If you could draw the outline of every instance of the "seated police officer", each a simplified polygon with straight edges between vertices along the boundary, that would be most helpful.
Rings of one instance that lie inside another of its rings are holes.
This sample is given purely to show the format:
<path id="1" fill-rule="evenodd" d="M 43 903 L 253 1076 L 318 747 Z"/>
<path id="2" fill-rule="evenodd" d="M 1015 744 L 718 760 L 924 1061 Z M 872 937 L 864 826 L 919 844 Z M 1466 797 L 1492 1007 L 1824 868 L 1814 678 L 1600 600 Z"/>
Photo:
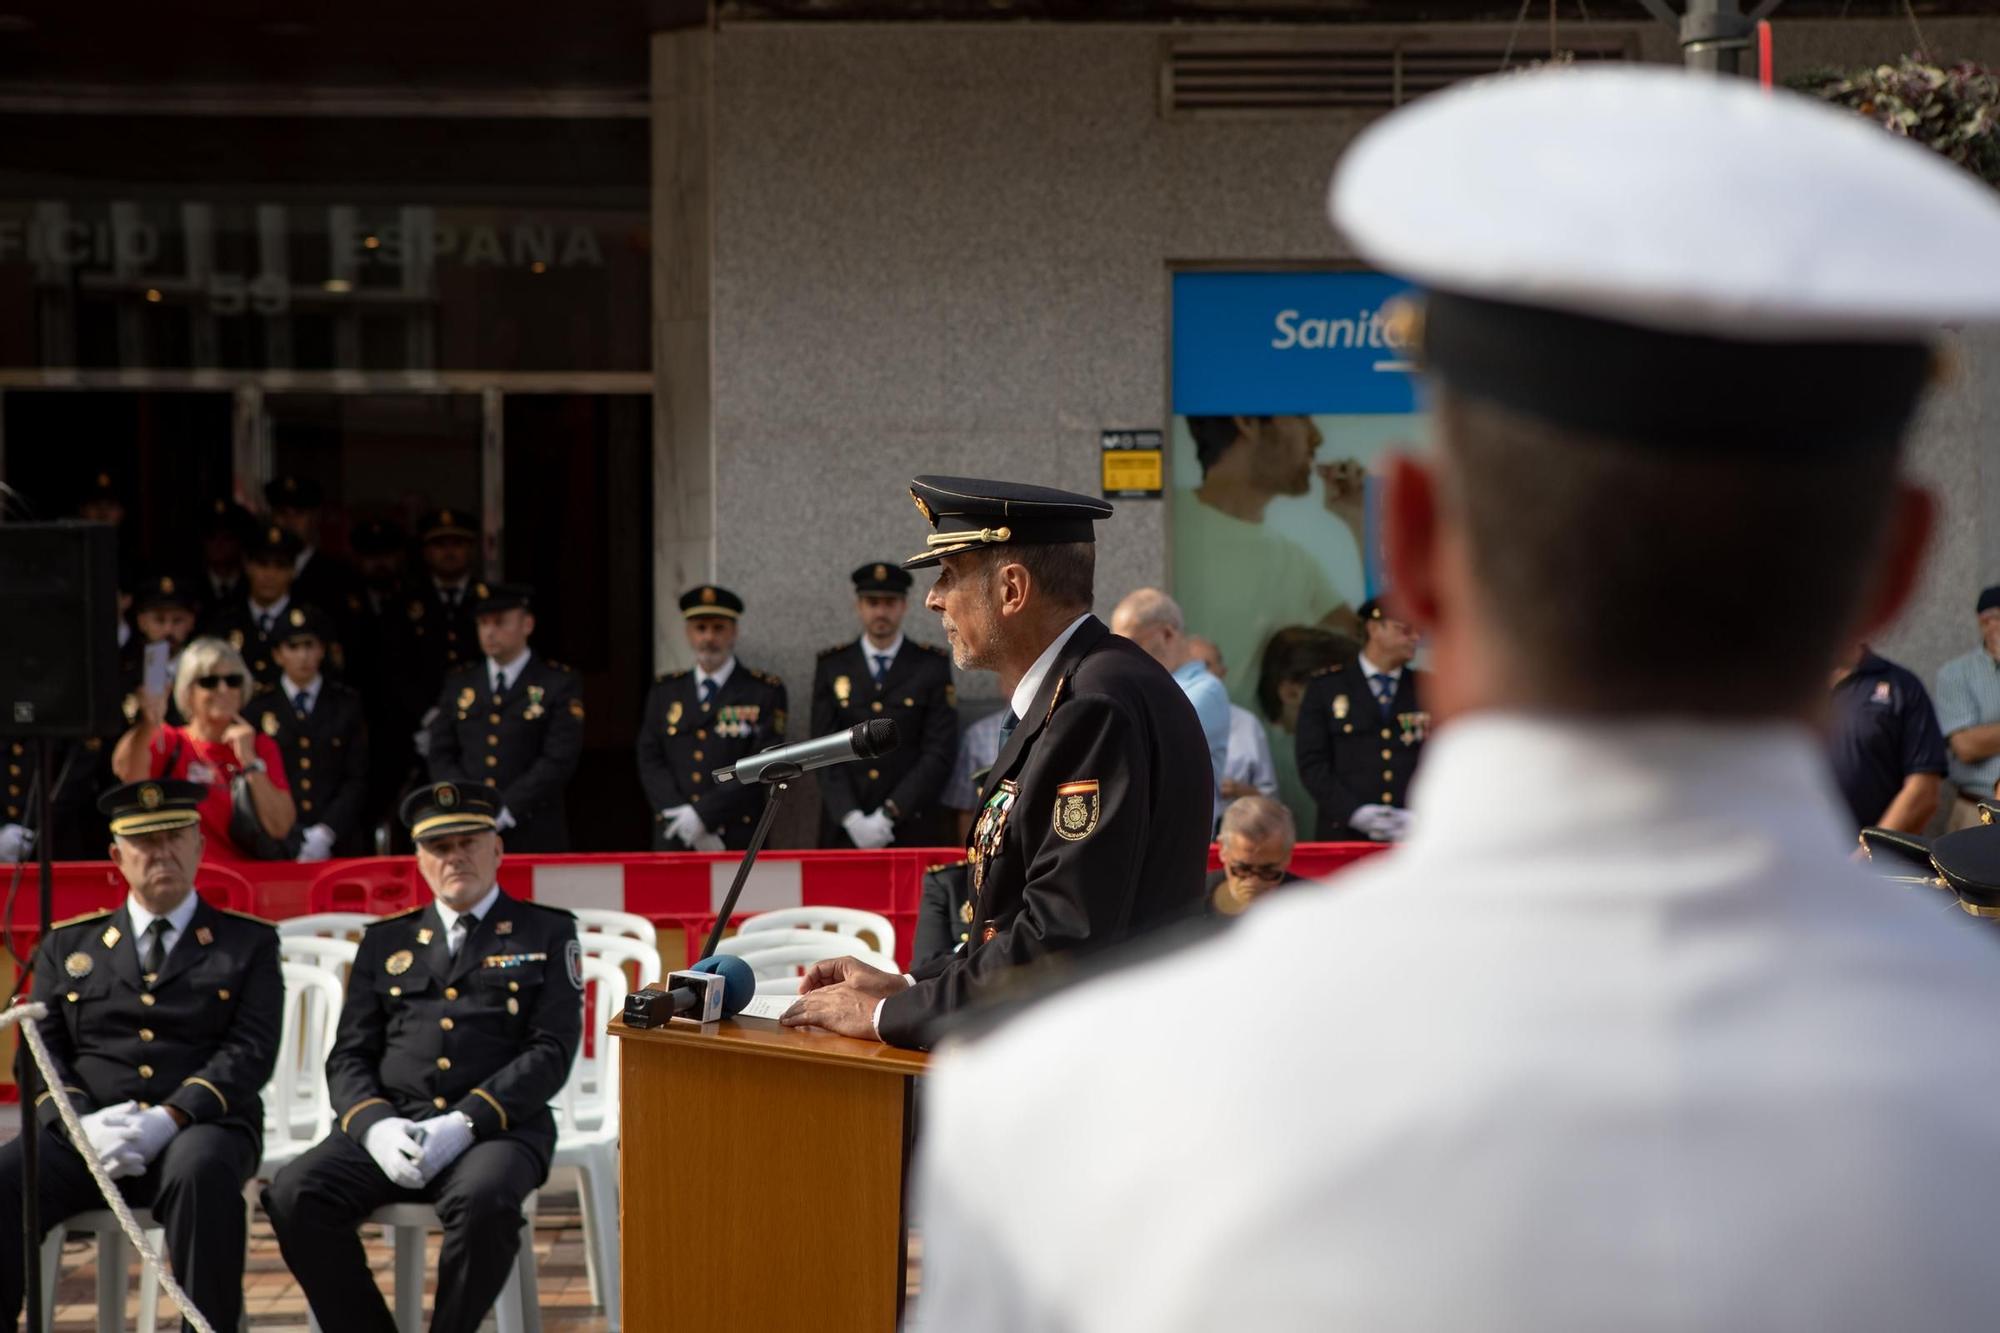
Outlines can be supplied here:
<path id="1" fill-rule="evenodd" d="M 370 1213 L 389 1203 L 422 1201 L 434 1205 L 444 1226 L 431 1333 L 472 1333 L 503 1287 L 518 1250 L 522 1200 L 546 1180 L 557 1131 L 548 1104 L 567 1078 L 580 1041 L 582 973 L 573 917 L 502 894 L 495 877 L 502 855 L 497 803 L 485 787 L 441 782 L 412 791 L 400 811 L 417 848 L 417 866 L 436 897 L 432 905 L 378 922 L 363 935 L 327 1068 L 331 1097 L 339 1116 L 335 1133 L 279 1172 L 262 1196 L 285 1258 L 323 1328 L 394 1333 L 396 1325 L 372 1277 L 357 1228 Z"/>
<path id="2" fill-rule="evenodd" d="M 363 700 L 357 690 L 323 675 L 322 667 L 334 637 L 334 623 L 317 607 L 290 607 L 274 635 L 273 652 L 282 672 L 276 688 L 259 692 L 243 709 L 244 719 L 272 739 L 283 756 L 287 779 L 297 805 L 301 862 L 316 862 L 334 855 L 361 856 L 370 853 L 366 831 L 368 756 Z"/>
<path id="3" fill-rule="evenodd" d="M 133 1205 L 149 1207 L 164 1229 L 178 1282 L 215 1329 L 235 1329 L 240 1322 L 247 1222 L 241 1192 L 260 1164 L 263 1121 L 260 1092 L 274 1070 L 283 1000 L 277 933 L 268 922 L 215 908 L 193 890 L 192 877 L 203 853 L 197 806 L 208 793 L 206 785 L 159 778 L 115 787 L 100 800 L 114 837 L 109 854 L 130 888 L 124 905 L 57 925 L 35 950 L 32 997 L 50 1009 L 41 1026 L 60 1081 L 82 1121 L 86 1142 L 71 1144 L 49 1091 L 38 1096 L 40 1222 L 44 1229 L 104 1204 L 80 1154 L 93 1153 Z M 0 1311 L 10 1328 L 23 1300 L 20 1142 L 0 1146 Z"/>

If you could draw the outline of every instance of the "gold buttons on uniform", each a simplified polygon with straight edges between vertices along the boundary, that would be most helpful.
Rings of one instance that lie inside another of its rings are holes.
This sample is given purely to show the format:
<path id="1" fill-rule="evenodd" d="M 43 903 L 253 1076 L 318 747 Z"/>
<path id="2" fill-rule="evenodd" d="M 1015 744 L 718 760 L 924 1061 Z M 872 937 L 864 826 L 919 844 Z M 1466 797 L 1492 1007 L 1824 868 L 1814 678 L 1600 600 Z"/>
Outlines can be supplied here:
<path id="1" fill-rule="evenodd" d="M 497 756 L 490 754 L 485 759 L 487 767 L 497 767 L 498 761 Z"/>
<path id="2" fill-rule="evenodd" d="M 490 777 L 488 779 L 484 780 L 486 785 L 490 787 L 497 787 L 497 779 Z"/>
<path id="3" fill-rule="evenodd" d="M 705 729 L 698 729 L 694 732 L 696 740 L 706 740 L 706 733 Z"/>
<path id="4" fill-rule="evenodd" d="M 440 1027 L 444 1030 L 448 1031 L 453 1029 L 454 1025 L 454 1020 L 449 1017 L 440 1018 Z"/>
<path id="5" fill-rule="evenodd" d="M 448 1000 L 454 1000 L 458 997 L 459 991 L 454 987 L 447 987 L 444 993 L 444 997 Z"/>
<path id="6" fill-rule="evenodd" d="M 518 992 L 519 988 L 519 983 L 515 981 L 509 981 L 508 986 L 509 990 L 513 992 Z"/>
<path id="7" fill-rule="evenodd" d="M 437 1068 L 442 1071 L 448 1071 L 451 1067 L 451 1062 L 448 1057 L 437 1057 L 436 1064 Z"/>
<path id="8" fill-rule="evenodd" d="M 498 712 L 489 714 L 489 724 L 496 725 L 500 723 L 502 717 Z"/>
<path id="9" fill-rule="evenodd" d="M 1382 739 L 1387 740 L 1391 738 L 1391 731 L 1385 727 L 1380 733 Z"/>
<path id="10" fill-rule="evenodd" d="M 441 1110 L 447 1106 L 447 1102 L 444 1097 L 440 1096 L 434 1098 L 432 1103 L 435 1108 Z"/>
<path id="11" fill-rule="evenodd" d="M 306 799 L 301 802 L 303 810 L 310 812 L 313 808 L 313 803 L 310 799 Z"/>
<path id="12" fill-rule="evenodd" d="M 308 777 L 300 780 L 299 784 L 302 790 L 309 790 L 311 787 L 311 781 Z M 302 760 L 301 763 L 306 762 Z"/>
<path id="13" fill-rule="evenodd" d="M 228 989 L 220 989 L 218 992 L 218 998 L 223 1001 L 229 1000 L 231 994 Z"/>
<path id="14" fill-rule="evenodd" d="M 142 1064 L 138 1066 L 137 1071 L 143 1079 L 152 1079 L 154 1070 L 150 1065 Z"/>
<path id="15" fill-rule="evenodd" d="M 298 738 L 297 743 L 299 748 L 303 750 L 310 749 L 311 743 L 310 738 L 302 736 Z"/>
<path id="16" fill-rule="evenodd" d="M 509 997 L 506 1003 L 507 1012 L 511 1015 L 516 1015 L 519 1011 L 519 1002 L 517 998 Z"/>
<path id="17" fill-rule="evenodd" d="M 489 746 L 497 746 L 499 742 L 499 736 L 490 732 L 487 739 Z"/>
<path id="18" fill-rule="evenodd" d="M 311 766 L 311 761 L 309 757 L 301 756 L 297 761 L 301 770 L 310 770 Z"/>
<path id="19" fill-rule="evenodd" d="M 1392 760 L 1393 756 L 1392 751 L 1388 749 L 1384 749 L 1381 753 L 1382 759 L 1386 761 Z"/>
<path id="20" fill-rule="evenodd" d="M 871 709 L 875 712 L 879 712 L 883 711 L 883 707 L 882 701 L 878 700 L 871 703 Z"/>
<path id="21" fill-rule="evenodd" d="M 151 992 L 146 993 L 142 993 L 139 998 L 142 1005 L 147 1007 L 151 1007 L 156 1004 L 156 998 Z"/>
<path id="22" fill-rule="evenodd" d="M 703 751 L 697 749 L 692 752 L 692 758 L 698 761 L 702 760 L 704 757 Z"/>
<path id="23" fill-rule="evenodd" d="M 1382 776 L 1385 781 L 1392 781 L 1394 776 L 1393 771 L 1385 769 Z"/>
<path id="24" fill-rule="evenodd" d="M 403 989 L 398 985 L 394 985 L 389 988 L 389 994 L 393 997 L 400 997 Z"/>
<path id="25" fill-rule="evenodd" d="M 140 1028 L 139 1035 L 142 1041 L 151 1042 L 154 1038 L 154 1033 L 152 1029 L 148 1028 Z"/>
<path id="26" fill-rule="evenodd" d="M 699 784 L 702 780 L 702 776 L 698 771 L 690 775 L 693 782 Z"/>
<path id="27" fill-rule="evenodd" d="M 66 998 L 68 1002 L 73 1003 L 77 1002 L 80 998 L 78 992 L 72 991 L 67 993 Z"/>
<path id="28" fill-rule="evenodd" d="M 879 779 L 879 770 L 871 768 L 867 772 L 867 776 L 871 781 Z"/>
<path id="29" fill-rule="evenodd" d="M 1392 804 L 1394 799 L 1392 792 L 1386 791 L 1382 794 L 1381 801 L 1386 804 Z"/>

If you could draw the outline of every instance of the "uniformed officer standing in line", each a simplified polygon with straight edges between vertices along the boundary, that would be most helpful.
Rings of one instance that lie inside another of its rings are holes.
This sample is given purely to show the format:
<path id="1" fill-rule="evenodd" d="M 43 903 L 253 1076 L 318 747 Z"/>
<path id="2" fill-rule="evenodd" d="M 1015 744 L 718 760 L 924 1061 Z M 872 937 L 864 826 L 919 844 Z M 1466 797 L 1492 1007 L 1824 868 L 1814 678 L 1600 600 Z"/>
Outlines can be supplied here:
<path id="1" fill-rule="evenodd" d="M 400 834 L 400 822 L 394 819 L 397 802 L 420 767 L 413 742 L 419 719 L 437 695 L 435 689 L 420 698 L 413 695 L 407 680 L 411 674 L 407 608 L 413 595 L 404 580 L 408 541 L 403 528 L 391 519 L 376 517 L 357 523 L 349 536 L 364 589 L 344 647 L 347 679 L 361 693 L 368 731 L 370 776 L 363 825 L 372 829 L 386 817 Z"/>
<path id="2" fill-rule="evenodd" d="M 242 602 L 247 596 L 247 582 L 244 575 L 243 550 L 260 526 L 247 509 L 229 497 L 217 497 L 204 510 L 200 532 L 202 556 L 198 566 L 185 568 L 181 573 L 187 588 L 199 601 L 203 610 L 219 613 L 224 606 Z"/>
<path id="3" fill-rule="evenodd" d="M 739 850 L 747 847 L 767 796 L 762 784 L 714 783 L 711 772 L 784 740 L 787 697 L 782 681 L 739 662 L 734 653 L 744 601 L 728 589 L 706 584 L 687 590 L 679 600 L 685 631 L 696 661 L 694 669 L 661 675 L 649 692 L 635 745 L 642 786 L 655 815 L 654 850 Z"/>
<path id="4" fill-rule="evenodd" d="M 919 510 L 936 529 L 905 567 L 943 566 L 925 604 L 940 614 L 958 668 L 994 670 L 1011 699 L 1001 752 L 986 778 L 968 852 L 975 920 L 967 947 L 901 976 L 885 973 L 848 958 L 814 965 L 783 1022 L 911 1047 L 928 1047 L 946 1015 L 1007 985 L 1022 966 L 1103 948 L 1197 911 L 1202 898 L 1215 780 L 1200 724 L 1185 692 L 1160 662 L 1092 616 L 1096 522 L 1112 512 L 1102 500 L 1040 486 L 920 475 L 910 489 Z"/>
<path id="5" fill-rule="evenodd" d="M 297 536 L 301 547 L 295 559 L 295 580 L 291 591 L 295 601 L 321 609 L 344 630 L 349 619 L 360 612 L 362 585 L 353 565 L 324 551 L 320 546 L 324 490 L 316 480 L 289 474 L 265 483 L 264 494 L 272 521 Z"/>
<path id="6" fill-rule="evenodd" d="M 365 816 L 367 796 L 368 740 L 361 697 L 353 688 L 324 676 L 321 668 L 334 632 L 332 622 L 317 608 L 294 606 L 287 611 L 273 647 L 283 673 L 276 688 L 258 693 L 244 709 L 244 719 L 273 740 L 283 756 L 290 788 L 298 804 L 298 824 L 302 840 L 298 860 L 311 863 L 333 856 L 361 856 L 369 853 Z"/>
<path id="7" fill-rule="evenodd" d="M 816 772 L 823 810 L 822 847 L 944 846 L 953 843 L 956 832 L 937 799 L 950 776 L 958 739 L 956 696 L 947 652 L 906 637 L 902 628 L 912 576 L 892 564 L 879 562 L 862 566 L 852 573 L 862 637 L 819 654 L 813 685 L 811 731 L 815 737 L 880 716 L 895 721 L 900 741 L 895 751 L 864 763 L 833 765 Z"/>
<path id="8" fill-rule="evenodd" d="M 204 613 L 199 634 L 224 639 L 241 654 L 259 688 L 274 686 L 281 672 L 272 650 L 293 600 L 291 593 L 300 543 L 293 533 L 273 523 L 260 528 L 245 549 L 245 566 L 248 589 L 246 600 Z"/>
<path id="9" fill-rule="evenodd" d="M 430 781 L 484 786 L 499 806 L 496 818 L 511 847 L 518 852 L 568 852 L 569 846 L 564 797 L 582 751 L 585 709 L 576 675 L 567 667 L 532 652 L 528 643 L 535 627 L 531 591 L 526 585 L 477 583 L 472 589 L 477 639 L 486 657 L 448 677 L 435 705 L 428 750 Z"/>
<path id="10" fill-rule="evenodd" d="M 1296 753 L 1300 779 L 1316 801 L 1318 816 L 1315 838 L 1320 841 L 1399 841 L 1408 827 L 1407 792 L 1429 730 L 1430 717 L 1424 709 L 1422 674 L 1410 666 L 1418 641 L 1408 624 L 1386 611 L 1380 597 L 1367 600 L 1357 611 L 1366 640 L 1358 656 L 1312 676 L 1297 714 Z"/>
<path id="11" fill-rule="evenodd" d="M 519 1245 L 522 1200 L 546 1181 L 557 1131 L 548 1103 L 559 1093 L 578 1051 L 582 1024 L 582 960 L 571 915 L 508 896 L 496 884 L 503 843 L 495 828 L 499 809 L 484 786 L 442 782 L 413 791 L 401 807 L 434 903 L 372 925 L 360 942 L 327 1071 L 338 1126 L 331 1136 L 280 1171 L 261 1196 L 287 1262 L 324 1329 L 392 1333 L 397 1327 L 371 1275 L 357 1228 L 370 1212 L 393 1202 L 422 1201 L 435 1206 L 444 1228 L 431 1333 L 474 1333 L 511 1272 Z"/>
<path id="12" fill-rule="evenodd" d="M 1412 795 L 1419 818 L 1398 849 L 1268 900 L 1211 941 L 1073 988 L 929 1067 L 922 1152 L 925 1325 L 966 1333 L 1390 1330 L 1805 1330 L 2000 1329 L 2000 1138 L 1992 1131 L 2000 1052 L 1983 1023 L 2000 1005 L 1994 936 L 1934 893 L 1886 883 L 1848 862 L 1853 827 L 1829 779 L 1820 725 L 1836 646 L 1894 620 L 1913 595 L 1940 509 L 1903 457 L 1903 439 L 1936 375 L 1942 325 L 2000 323 L 2000 196 L 1969 171 L 1843 107 L 1714 73 L 1609 64 L 1483 78 L 1416 99 L 1343 146 L 1330 204 L 1352 254 L 1420 285 L 1422 307 L 1388 321 L 1387 342 L 1427 374 L 1427 445 L 1382 466 L 1382 551 L 1395 603 L 1429 642 L 1428 705 L 1441 720 Z"/>
<path id="13" fill-rule="evenodd" d="M 34 952 L 32 998 L 50 1008 L 41 1026 L 61 1083 L 82 1120 L 87 1142 L 71 1144 L 48 1091 L 39 1097 L 41 1221 L 45 1228 L 103 1204 L 80 1153 L 94 1153 L 133 1205 L 148 1207 L 164 1227 L 175 1275 L 203 1315 L 216 1329 L 236 1329 L 240 1320 L 247 1224 L 241 1191 L 260 1163 L 263 1125 L 260 1092 L 273 1073 L 284 993 L 276 931 L 269 923 L 211 906 L 192 887 L 203 846 L 196 807 L 208 794 L 207 785 L 157 778 L 115 787 L 100 800 L 113 836 L 109 854 L 130 889 L 122 906 L 60 923 Z M 0 1318 L 11 1328 L 23 1301 L 20 1142 L 0 1146 Z"/>
<path id="14" fill-rule="evenodd" d="M 423 514 L 417 528 L 422 569 L 412 581 L 402 605 L 401 623 L 385 628 L 385 642 L 410 715 L 420 720 L 418 736 L 425 736 L 425 715 L 436 699 L 446 676 L 475 661 L 480 653 L 473 616 L 476 544 L 479 536 L 476 514 L 442 507 Z"/>

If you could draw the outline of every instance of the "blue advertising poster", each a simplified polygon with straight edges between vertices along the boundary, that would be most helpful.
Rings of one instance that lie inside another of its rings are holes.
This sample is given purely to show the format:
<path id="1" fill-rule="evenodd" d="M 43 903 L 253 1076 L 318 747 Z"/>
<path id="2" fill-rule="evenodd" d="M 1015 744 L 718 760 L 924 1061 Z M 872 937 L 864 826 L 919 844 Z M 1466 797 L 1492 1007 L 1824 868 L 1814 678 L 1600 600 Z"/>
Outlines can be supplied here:
<path id="1" fill-rule="evenodd" d="M 1279 792 L 1308 834 L 1316 813 L 1297 776 L 1292 740 L 1305 679 L 1359 651 L 1358 606 L 1382 589 L 1376 475 L 1385 456 L 1420 444 L 1426 430 L 1411 364 L 1385 328 L 1384 307 L 1408 286 L 1383 274 L 1354 271 L 1178 273 L 1173 283 L 1172 419 L 1168 484 L 1175 593 L 1191 631 L 1216 643 L 1232 699 L 1266 725 Z"/>

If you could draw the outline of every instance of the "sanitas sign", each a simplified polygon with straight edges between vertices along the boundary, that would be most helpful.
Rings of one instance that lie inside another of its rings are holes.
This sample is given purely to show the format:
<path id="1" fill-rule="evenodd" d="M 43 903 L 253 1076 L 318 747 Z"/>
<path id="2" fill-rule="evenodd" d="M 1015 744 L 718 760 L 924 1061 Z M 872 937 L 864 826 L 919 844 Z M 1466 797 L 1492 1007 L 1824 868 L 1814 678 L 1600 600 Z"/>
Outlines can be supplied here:
<path id="1" fill-rule="evenodd" d="M 1207 272 L 1176 274 L 1173 289 L 1173 411 L 1185 415 L 1354 413 L 1408 413 L 1417 409 L 1410 362 L 1385 329 L 1385 306 L 1409 288 L 1406 282 L 1369 272 Z"/>

